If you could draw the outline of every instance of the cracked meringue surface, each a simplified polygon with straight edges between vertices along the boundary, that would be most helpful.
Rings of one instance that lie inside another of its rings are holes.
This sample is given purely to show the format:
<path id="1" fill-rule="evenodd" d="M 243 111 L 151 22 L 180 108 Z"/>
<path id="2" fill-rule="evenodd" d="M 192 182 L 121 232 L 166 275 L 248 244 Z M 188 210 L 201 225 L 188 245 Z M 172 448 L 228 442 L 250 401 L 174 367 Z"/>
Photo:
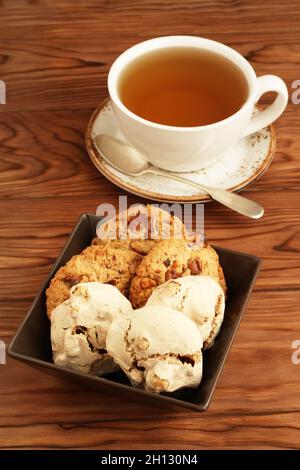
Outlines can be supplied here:
<path id="1" fill-rule="evenodd" d="M 85 373 L 96 375 L 104 375 L 117 369 L 115 362 L 108 354 L 106 348 L 106 335 L 111 322 L 121 314 L 131 313 L 132 309 L 130 302 L 124 297 L 116 287 L 98 282 L 76 284 L 71 289 L 69 299 L 65 301 L 54 309 L 51 316 L 51 339 L 53 355 L 53 360 L 56 364 Z"/>
<path id="2" fill-rule="evenodd" d="M 195 276 L 186 276 L 179 278 L 170 280 L 156 288 L 151 295 L 146 304 L 148 306 L 158 305 L 166 307 L 170 307 L 184 314 L 195 322 L 201 334 L 205 349 L 209 348 L 213 343 L 219 331 L 224 318 L 225 302 L 225 298 L 223 290 L 217 282 L 209 276 L 199 275 Z"/>
<path id="3" fill-rule="evenodd" d="M 172 308 L 154 305 L 156 306 L 147 306 L 120 316 L 113 321 L 107 332 L 106 343 L 107 350 L 131 381 L 132 385 L 144 387 L 148 391 L 159 393 L 164 392 L 172 392 L 183 387 L 198 387 L 202 377 L 202 339 L 196 324 L 186 316 Z"/>

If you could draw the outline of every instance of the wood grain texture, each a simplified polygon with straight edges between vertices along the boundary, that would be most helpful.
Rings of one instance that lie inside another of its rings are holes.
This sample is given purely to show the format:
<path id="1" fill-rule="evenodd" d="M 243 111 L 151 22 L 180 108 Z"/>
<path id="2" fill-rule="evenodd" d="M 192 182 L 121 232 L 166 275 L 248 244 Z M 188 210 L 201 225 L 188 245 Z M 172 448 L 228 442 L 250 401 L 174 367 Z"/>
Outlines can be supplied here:
<path id="1" fill-rule="evenodd" d="M 298 1 L 210 1 L 98 0 L 58 1 L 42 0 L 0 0 L 0 78 L 7 83 L 7 105 L 0 105 L 0 200 L 1 208 L 0 231 L 0 338 L 8 342 L 24 316 L 36 292 L 60 251 L 75 221 L 82 212 L 94 212 L 100 202 L 116 203 L 123 192 L 104 179 L 91 164 L 84 148 L 84 132 L 92 111 L 107 94 L 106 77 L 110 64 L 119 53 L 134 43 L 154 36 L 170 34 L 190 34 L 204 36 L 224 42 L 238 50 L 252 63 L 258 74 L 277 73 L 290 85 L 299 78 L 300 42 L 300 10 Z M 86 390 L 43 374 L 10 359 L 6 366 L 0 366 L 0 448 L 64 448 L 143 449 L 300 448 L 300 367 L 291 363 L 291 343 L 300 337 L 300 143 L 299 139 L 300 107 L 290 103 L 285 113 L 276 125 L 278 143 L 275 158 L 268 172 L 248 189 L 249 194 L 266 208 L 266 215 L 261 221 L 249 221 L 214 203 L 207 205 L 205 213 L 205 229 L 210 240 L 219 245 L 255 254 L 263 258 L 263 267 L 215 393 L 210 409 L 204 414 L 176 408 L 161 409 Z M 129 204 L 143 200 L 129 195 Z"/>

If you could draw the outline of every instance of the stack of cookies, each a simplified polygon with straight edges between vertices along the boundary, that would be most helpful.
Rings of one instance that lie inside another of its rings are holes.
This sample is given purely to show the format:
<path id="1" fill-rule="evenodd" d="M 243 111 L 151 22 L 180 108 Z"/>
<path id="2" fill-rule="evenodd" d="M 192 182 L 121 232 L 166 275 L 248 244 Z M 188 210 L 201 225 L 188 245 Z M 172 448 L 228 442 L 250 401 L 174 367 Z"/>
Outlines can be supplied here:
<path id="1" fill-rule="evenodd" d="M 113 372 L 119 367 L 124 371 L 133 385 L 143 387 L 150 392 L 171 392 L 183 387 L 195 387 L 200 384 L 202 373 L 202 350 L 211 346 L 221 327 L 225 306 L 226 283 L 217 253 L 210 245 L 197 242 L 187 234 L 185 227 L 179 219 L 151 205 L 131 208 L 126 214 L 120 214 L 115 220 L 102 223 L 98 228 L 96 238 L 79 254 L 72 257 L 54 276 L 47 291 L 47 312 L 51 322 L 51 335 L 54 363 L 90 374 L 103 375 Z M 126 232 L 120 223 L 126 220 Z"/>

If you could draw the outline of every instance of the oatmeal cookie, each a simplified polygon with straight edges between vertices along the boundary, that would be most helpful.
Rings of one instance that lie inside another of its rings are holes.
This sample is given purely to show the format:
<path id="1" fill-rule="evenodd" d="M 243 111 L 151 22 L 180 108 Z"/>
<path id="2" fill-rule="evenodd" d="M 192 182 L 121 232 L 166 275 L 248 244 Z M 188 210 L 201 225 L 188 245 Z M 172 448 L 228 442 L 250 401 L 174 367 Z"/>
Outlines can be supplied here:
<path id="1" fill-rule="evenodd" d="M 102 240 L 111 239 L 125 239 L 144 241 L 140 245 L 143 253 L 149 253 L 155 243 L 164 239 L 178 239 L 193 240 L 193 237 L 188 234 L 184 225 L 178 217 L 158 207 L 149 204 L 148 206 L 140 205 L 130 207 L 126 212 L 122 212 L 117 215 L 116 220 L 112 219 L 104 222 L 98 226 L 97 231 L 98 238 Z"/>
<path id="2" fill-rule="evenodd" d="M 47 313 L 49 317 L 54 308 L 69 298 L 71 287 L 77 284 L 85 282 L 97 282 L 108 283 L 117 287 L 124 295 L 128 295 L 128 293 L 131 281 L 142 258 L 140 254 L 125 245 L 114 246 L 110 242 L 103 245 L 96 245 L 90 246 L 85 249 L 79 254 L 72 257 L 64 266 L 60 268 L 52 279 L 49 287 L 46 292 L 47 300 Z"/>
<path id="3" fill-rule="evenodd" d="M 92 245 L 98 245 L 103 246 L 109 241 L 113 247 L 125 247 L 134 251 L 142 255 L 147 255 L 157 243 L 164 239 L 182 239 L 190 241 L 194 241 L 194 236 L 188 234 L 184 225 L 176 215 L 171 215 L 166 211 L 152 205 L 143 206 L 143 205 L 129 207 L 127 212 L 119 214 L 115 220 L 109 220 L 100 225 L 97 231 L 100 238 L 96 237 L 92 240 Z M 119 239 L 123 237 L 126 239 Z"/>
<path id="4" fill-rule="evenodd" d="M 226 293 L 226 284 L 222 269 L 219 263 L 218 253 L 209 245 L 200 246 L 183 240 L 163 240 L 155 246 L 147 256 L 146 255 L 137 268 L 136 275 L 132 280 L 130 290 L 130 298 L 133 308 L 139 308 L 144 306 L 155 288 L 170 279 L 175 279 L 183 276 L 200 274 L 209 276 L 218 282 Z"/>

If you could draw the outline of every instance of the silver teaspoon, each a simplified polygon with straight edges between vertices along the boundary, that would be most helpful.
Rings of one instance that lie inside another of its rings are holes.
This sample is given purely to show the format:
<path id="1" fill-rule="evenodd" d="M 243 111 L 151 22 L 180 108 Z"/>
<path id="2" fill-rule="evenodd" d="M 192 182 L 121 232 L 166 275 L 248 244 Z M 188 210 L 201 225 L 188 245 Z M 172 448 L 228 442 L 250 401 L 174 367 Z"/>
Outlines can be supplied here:
<path id="1" fill-rule="evenodd" d="M 235 211 L 245 216 L 255 219 L 262 217 L 264 213 L 264 208 L 257 203 L 244 197 L 224 189 L 208 187 L 190 180 L 182 177 L 178 174 L 166 171 L 146 162 L 141 153 L 136 149 L 130 145 L 118 139 L 108 135 L 97 135 L 94 140 L 97 149 L 102 158 L 113 167 L 123 173 L 132 176 L 139 176 L 149 173 L 158 175 L 184 183 L 189 184 L 205 192 L 215 200 Z"/>

